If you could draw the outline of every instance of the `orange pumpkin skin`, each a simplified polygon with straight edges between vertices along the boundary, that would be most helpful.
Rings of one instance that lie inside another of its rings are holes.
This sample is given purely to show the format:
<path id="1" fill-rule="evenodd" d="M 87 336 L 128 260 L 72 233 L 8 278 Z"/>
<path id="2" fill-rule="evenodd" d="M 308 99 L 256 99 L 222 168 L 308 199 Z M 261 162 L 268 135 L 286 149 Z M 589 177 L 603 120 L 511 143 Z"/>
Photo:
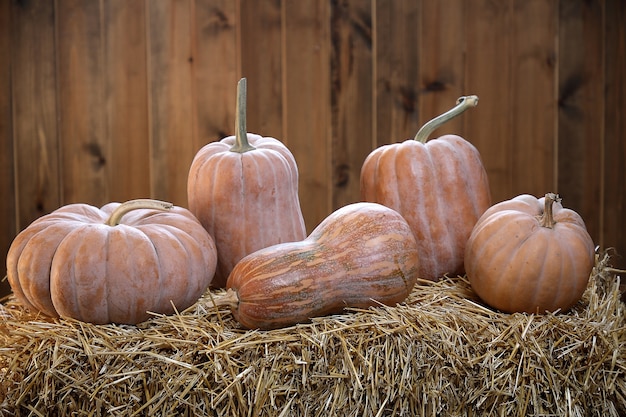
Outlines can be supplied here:
<path id="1" fill-rule="evenodd" d="M 354 203 L 332 212 L 305 240 L 276 245 L 260 250 L 245 257 L 236 266 L 228 278 L 227 287 L 236 300 L 232 307 L 235 318 L 246 328 L 272 329 L 309 321 L 313 317 L 342 312 L 347 307 L 364 308 L 379 304 L 394 305 L 405 300 L 416 282 L 419 262 L 416 242 L 406 221 L 396 212 L 379 204 L 369 203 Z"/>
<path id="2" fill-rule="evenodd" d="M 488 180 L 479 152 L 471 143 L 456 135 L 445 135 L 425 143 L 415 140 L 381 146 L 370 153 L 361 169 L 361 200 L 380 203 L 397 211 L 406 219 L 414 233 L 420 251 L 420 278 L 436 281 L 446 274 L 464 274 L 463 261 L 466 243 L 477 220 L 491 204 L 491 198 Z"/>
<path id="3" fill-rule="evenodd" d="M 593 241 L 587 231 L 583 220 L 575 211 L 563 208 L 558 200 L 552 203 L 552 215 L 555 223 L 550 228 L 542 223 L 550 209 L 545 209 L 546 197 L 539 198 L 529 195 L 522 195 L 497 204 L 488 209 L 478 221 L 471 235 L 466 248 L 465 263 L 468 278 L 473 289 L 485 303 L 503 312 L 519 312 L 536 313 L 553 312 L 557 310 L 567 311 L 580 299 L 588 284 L 589 277 L 595 261 Z"/>
<path id="4" fill-rule="evenodd" d="M 174 206 L 166 212 L 139 208 L 123 216 L 116 227 L 105 224 L 110 215 L 121 204 L 109 203 L 100 209 L 86 204 L 73 204 L 65 206 L 34 221 L 14 239 L 7 255 L 7 273 L 9 282 L 17 299 L 29 309 L 54 317 L 61 316 L 98 324 L 109 323 L 137 324 L 150 317 L 148 311 L 165 314 L 174 312 L 172 304 L 178 309 L 185 309 L 194 303 L 208 287 L 214 274 L 217 258 L 215 246 L 210 236 L 188 210 Z"/>
<path id="5" fill-rule="evenodd" d="M 256 149 L 242 153 L 230 151 L 236 140 L 236 136 L 230 136 L 219 141 L 206 144 L 196 155 L 191 166 L 188 179 L 188 197 L 189 209 L 199 220 L 215 241 L 218 252 L 217 269 L 212 287 L 224 287 L 228 276 L 237 262 L 247 255 L 262 248 L 284 242 L 298 241 L 306 238 L 306 229 L 300 206 L 298 194 L 298 171 L 295 159 L 286 146 L 274 138 L 247 133 L 247 141 Z"/>

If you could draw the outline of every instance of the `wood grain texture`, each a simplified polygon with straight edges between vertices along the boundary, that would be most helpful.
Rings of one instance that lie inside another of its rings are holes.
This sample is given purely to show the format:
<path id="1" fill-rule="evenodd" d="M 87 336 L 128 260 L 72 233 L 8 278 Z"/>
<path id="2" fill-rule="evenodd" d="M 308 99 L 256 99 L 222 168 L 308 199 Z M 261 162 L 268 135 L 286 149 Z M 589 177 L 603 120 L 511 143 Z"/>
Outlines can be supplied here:
<path id="1" fill-rule="evenodd" d="M 191 0 L 184 1 L 169 1 L 147 2 L 147 30 L 149 39 L 148 56 L 148 64 L 150 116 L 151 197 L 166 200 L 180 206 L 187 206 L 186 186 L 188 170 L 197 149 L 195 136 L 197 132 L 195 113 L 194 59 L 195 55 L 193 37 L 194 31 L 193 4 Z"/>
<path id="2" fill-rule="evenodd" d="M 421 4 L 420 39 L 418 50 L 419 58 L 420 89 L 418 107 L 420 126 L 453 107 L 460 96 L 475 94 L 471 91 L 466 91 L 464 78 L 466 37 L 466 26 L 465 9 L 467 2 L 462 0 L 444 0 L 432 2 L 426 1 Z M 463 128 L 465 117 L 473 117 L 474 110 L 466 116 L 460 116 L 450 121 L 433 133 L 433 138 L 446 134 L 456 134 L 464 137 Z"/>
<path id="3" fill-rule="evenodd" d="M 374 112 L 374 147 L 390 143 L 400 142 L 413 137 L 420 126 L 418 105 L 419 83 L 419 46 L 420 32 L 419 27 L 421 3 L 410 0 L 377 0 L 374 5 L 374 14 L 375 28 L 373 36 L 374 44 Z"/>
<path id="4" fill-rule="evenodd" d="M 284 1 L 282 12 L 284 24 L 283 42 L 284 64 L 283 74 L 284 132 L 284 141 L 294 155 L 300 171 L 300 197 L 303 214 L 308 231 L 312 230 L 332 211 L 331 152 L 330 72 L 330 12 L 328 3 L 312 0 L 303 0 L 296 2 Z"/>
<path id="5" fill-rule="evenodd" d="M 105 118 L 104 123 L 105 135 L 110 147 L 109 193 L 108 200 L 122 202 L 132 199 L 150 197 L 150 148 L 147 87 L 148 89 L 146 47 L 145 2 L 135 0 L 123 2 L 102 2 L 103 40 L 103 50 L 104 107 L 100 110 Z"/>
<path id="6" fill-rule="evenodd" d="M 17 231 L 16 201 L 13 197 L 15 194 L 13 149 L 14 143 L 11 102 L 12 90 L 11 64 L 12 44 L 12 23 L 11 2 L 0 2 L 0 91 L 5 93 L 0 95 L 0 221 L 0 254 L 6 254 Z M 0 298 L 11 291 L 8 281 L 4 280 L 6 273 L 6 262 L 1 262 L 0 267 Z"/>
<path id="7" fill-rule="evenodd" d="M 189 55 L 191 60 L 188 64 L 182 63 L 183 58 L 181 55 L 181 71 L 186 65 L 193 73 L 193 89 L 185 93 L 191 101 L 190 106 L 195 106 L 195 119 L 191 121 L 198 130 L 197 137 L 192 142 L 195 153 L 207 143 L 222 139 L 235 133 L 236 87 L 240 77 L 239 60 L 240 53 L 237 44 L 238 28 L 236 2 L 229 0 L 195 1 L 194 23 L 195 29 L 192 37 L 189 41 L 193 43 L 193 56 Z M 180 30 L 176 27 L 172 27 L 172 36 Z M 172 72 L 171 77 L 181 77 Z M 172 104 L 177 103 L 177 99 L 172 98 Z"/>
<path id="8" fill-rule="evenodd" d="M 626 80 L 624 76 L 626 72 L 626 28 L 624 24 L 626 20 L 626 3 L 619 0 L 607 0 L 605 16 L 606 22 L 606 28 L 604 44 L 605 48 L 605 75 L 606 79 L 605 92 L 605 115 L 603 169 L 603 189 L 601 214 L 602 218 L 602 231 L 600 243 L 602 248 L 613 248 L 615 253 L 614 262 L 619 268 L 626 269 L 626 169 L 625 165 L 626 155 Z"/>
<path id="9" fill-rule="evenodd" d="M 465 86 L 467 90 L 479 96 L 479 105 L 466 120 L 466 135 L 481 153 L 484 165 L 488 175 L 493 203 L 514 197 L 513 180 L 512 151 L 513 147 L 512 130 L 513 109 L 511 95 L 514 81 L 511 75 L 510 49 L 511 45 L 510 35 L 511 13 L 510 1 L 494 2 L 487 0 L 481 0 L 466 3 L 466 49 Z"/>
<path id="10" fill-rule="evenodd" d="M 558 96 L 558 181 L 557 190 L 563 199 L 563 204 L 579 213 L 583 219 L 590 234 L 597 244 L 601 240 L 600 219 L 597 215 L 601 193 L 601 181 L 593 181 L 602 176 L 602 138 L 604 106 L 603 93 L 604 73 L 602 41 L 603 37 L 603 17 L 604 9 L 602 0 L 588 1 L 577 0 L 559 3 L 559 20 L 558 43 L 559 47 Z"/>
<path id="11" fill-rule="evenodd" d="M 240 0 L 240 14 L 241 76 L 247 78 L 248 91 L 247 104 L 247 131 L 267 137 L 273 137 L 282 141 L 283 135 L 283 100 L 282 35 L 281 0 L 258 1 L 254 0 Z"/>
<path id="12" fill-rule="evenodd" d="M 370 0 L 354 0 L 346 3 L 339 2 L 332 8 L 331 25 L 332 53 L 331 66 L 332 87 L 331 92 L 332 136 L 332 168 L 333 210 L 360 200 L 359 180 L 362 164 L 369 153 L 373 142 L 372 120 L 373 116 L 372 25 L 372 9 Z"/>
<path id="13" fill-rule="evenodd" d="M 12 42 L 14 46 L 11 57 L 12 122 L 14 143 L 15 185 L 19 192 L 15 199 L 18 212 L 18 230 L 21 230 L 37 218 L 61 205 L 60 188 L 59 156 L 62 148 L 59 142 L 57 132 L 58 125 L 55 42 L 55 17 L 54 4 L 50 2 L 33 2 L 26 4 L 13 6 L 12 15 L 14 25 Z"/>
<path id="14" fill-rule="evenodd" d="M 412 138 L 423 123 L 451 107 L 459 95 L 476 94 L 481 99 L 477 107 L 434 133 L 458 133 L 479 148 L 488 175 L 494 203 L 524 193 L 540 195 L 552 190 L 561 193 L 565 204 L 582 214 L 595 241 L 603 248 L 614 247 L 618 264 L 626 266 L 626 195 L 624 107 L 625 2 L 617 0 L 297 0 L 245 0 L 9 1 L 0 2 L 0 180 L 1 210 L 7 213 L 1 225 L 0 249 L 34 219 L 62 205 L 78 201 L 96 204 L 136 197 L 153 197 L 187 206 L 186 183 L 191 160 L 201 146 L 234 133 L 236 82 L 244 75 L 248 80 L 248 129 L 252 132 L 279 138 L 290 148 L 299 166 L 301 204 L 309 232 L 334 209 L 354 200 L 359 193 L 355 177 L 360 161 L 375 147 Z"/>
<path id="15" fill-rule="evenodd" d="M 110 165 L 110 141 L 106 137 L 104 108 L 103 35 L 100 4 L 96 2 L 85 3 L 77 0 L 60 0 L 56 3 L 58 88 L 59 140 L 61 148 L 61 185 L 63 203 L 82 202 L 98 206 L 107 202 L 110 190 L 108 180 Z"/>
<path id="16" fill-rule="evenodd" d="M 555 85 L 557 77 L 556 67 L 557 61 L 555 35 L 557 31 L 558 3 L 541 0 L 514 0 L 512 5 L 509 58 L 511 63 L 511 106 L 509 110 L 515 115 L 512 120 L 510 135 L 512 142 L 511 154 L 513 193 L 518 194 L 526 193 L 536 196 L 542 196 L 556 189 L 556 180 L 557 159 L 555 141 L 556 136 L 557 99 Z"/>

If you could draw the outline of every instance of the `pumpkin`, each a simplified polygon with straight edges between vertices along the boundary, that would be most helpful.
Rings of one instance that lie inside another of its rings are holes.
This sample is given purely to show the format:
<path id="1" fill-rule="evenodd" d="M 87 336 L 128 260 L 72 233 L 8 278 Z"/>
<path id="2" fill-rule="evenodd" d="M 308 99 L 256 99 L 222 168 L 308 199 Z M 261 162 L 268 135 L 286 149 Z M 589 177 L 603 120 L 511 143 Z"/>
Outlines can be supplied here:
<path id="1" fill-rule="evenodd" d="M 110 203 L 100 208 L 85 204 L 69 204 L 37 219 L 16 236 L 10 247 L 7 257 L 7 276 L 16 298 L 29 309 L 54 317 L 61 316 L 98 324 L 109 323 L 135 324 L 147 320 L 149 312 L 169 314 L 176 309 L 185 309 L 194 303 L 208 287 L 215 272 L 217 256 L 213 240 L 193 215 L 186 209 L 154 200 L 134 200 L 124 203 Z"/>
<path id="2" fill-rule="evenodd" d="M 274 245 L 245 256 L 235 267 L 227 280 L 228 291 L 218 304 L 230 306 L 235 317 L 243 327 L 251 329 L 272 329 L 309 321 L 311 318 L 341 312 L 347 307 L 364 308 L 378 304 L 394 305 L 405 300 L 416 282 L 419 261 L 416 242 L 408 224 L 396 211 L 375 203 L 352 203 L 333 212 L 316 227 L 307 238 L 301 241 Z"/>
<path id="3" fill-rule="evenodd" d="M 265 247 L 280 243 L 301 240 L 307 235 L 298 195 L 298 168 L 294 157 L 285 145 L 275 138 L 264 137 L 246 132 L 245 115 L 246 81 L 244 77 L 238 84 L 236 134 L 206 145 L 195 155 L 188 176 L 188 202 L 189 208 L 215 240 L 218 253 L 218 262 L 213 287 L 224 287 L 228 276 L 237 262 L 248 254 Z"/>
<path id="4" fill-rule="evenodd" d="M 504 312 L 521 312 L 536 313 L 553 312 L 557 310 L 566 311 L 578 301 L 587 287 L 590 274 L 595 262 L 594 243 L 587 231 L 583 220 L 575 211 L 561 207 L 560 199 L 555 193 L 549 193 L 539 199 L 529 195 L 521 195 L 509 200 L 501 202 L 489 208 L 477 222 L 467 243 L 465 257 L 465 267 L 470 284 L 478 296 L 487 304 Z"/>
<path id="5" fill-rule="evenodd" d="M 491 204 L 491 199 L 488 179 L 478 150 L 469 142 L 457 135 L 446 135 L 427 141 L 430 134 L 437 128 L 452 118 L 477 105 L 478 96 L 460 97 L 454 108 L 428 122 L 419 130 L 414 139 L 382 146 L 372 151 L 362 165 L 360 183 L 362 200 L 380 203 L 397 211 L 406 219 L 414 233 L 420 252 L 420 278 L 436 281 L 446 274 L 463 274 L 463 259 L 466 242 L 476 221 Z"/>

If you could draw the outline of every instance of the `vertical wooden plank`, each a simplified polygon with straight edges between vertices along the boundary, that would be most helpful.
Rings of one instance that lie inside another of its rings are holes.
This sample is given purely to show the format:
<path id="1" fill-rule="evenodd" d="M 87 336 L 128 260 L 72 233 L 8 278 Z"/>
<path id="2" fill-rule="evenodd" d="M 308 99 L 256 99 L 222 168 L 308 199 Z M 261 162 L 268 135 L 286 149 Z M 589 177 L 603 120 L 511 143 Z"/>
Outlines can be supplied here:
<path id="1" fill-rule="evenodd" d="M 602 199 L 603 208 L 602 213 L 602 233 L 601 244 L 603 248 L 614 248 L 617 254 L 614 258 L 614 264 L 619 268 L 626 269 L 626 171 L 625 163 L 626 159 L 626 97 L 626 42 L 626 3 L 619 0 L 606 0 L 605 60 L 605 117 L 603 194 Z"/>
<path id="2" fill-rule="evenodd" d="M 145 4 L 144 0 L 121 1 L 103 1 L 103 28 L 104 50 L 103 71 L 105 94 L 105 106 L 102 110 L 105 116 L 105 135 L 110 145 L 109 181 L 110 187 L 109 198 L 113 201 L 123 201 L 150 196 L 150 164 L 147 83 Z"/>
<path id="3" fill-rule="evenodd" d="M 465 6 L 467 2 L 463 0 L 442 0 L 440 1 L 423 1 L 421 7 L 419 54 L 420 93 L 418 104 L 420 125 L 453 107 L 459 97 L 475 93 L 465 90 L 464 75 L 465 57 L 465 35 L 466 31 Z M 465 116 L 460 116 L 450 121 L 436 131 L 434 137 L 449 133 L 463 136 L 463 123 Z M 469 112 L 467 117 L 473 117 Z M 465 138 L 471 141 L 470 137 Z"/>
<path id="4" fill-rule="evenodd" d="M 330 110 L 330 19 L 329 2 L 313 0 L 302 0 L 297 2 L 287 1 L 282 3 L 284 68 L 283 73 L 283 102 L 284 140 L 294 155 L 300 170 L 300 199 L 307 230 L 311 230 L 332 211 L 332 193 L 330 166 L 331 155 L 330 130 L 331 121 Z"/>
<path id="5" fill-rule="evenodd" d="M 59 152 L 57 134 L 56 82 L 54 29 L 55 23 L 54 4 L 50 2 L 31 2 L 13 5 L 13 41 L 15 46 L 12 52 L 13 129 L 15 148 L 15 167 L 18 216 L 18 230 L 23 229 L 34 220 L 60 206 L 59 171 L 58 162 Z"/>
<path id="6" fill-rule="evenodd" d="M 579 213 L 585 221 L 589 232 L 596 243 L 600 241 L 600 219 L 598 207 L 601 190 L 601 170 L 602 130 L 604 109 L 603 70 L 603 0 L 572 0 L 559 2 L 559 29 L 558 40 L 559 48 L 558 77 L 558 192 L 563 199 L 563 204 Z"/>
<path id="7" fill-rule="evenodd" d="M 101 205 L 108 201 L 109 190 L 108 173 L 110 162 L 109 143 L 106 138 L 104 126 L 105 117 L 104 113 L 105 103 L 104 99 L 102 34 L 100 2 L 85 2 L 78 0 L 58 0 L 56 4 L 57 12 L 57 38 L 58 78 L 59 130 L 61 150 L 62 178 L 62 199 L 64 204 L 79 202 Z"/>
<path id="8" fill-rule="evenodd" d="M 282 74 L 281 23 L 281 0 L 269 0 L 265 1 L 251 0 L 241 0 L 240 3 L 241 63 L 242 76 L 248 78 L 247 115 L 247 121 L 248 131 L 282 140 L 283 132 Z"/>
<path id="9" fill-rule="evenodd" d="M 10 286 L 4 278 L 6 274 L 6 254 L 14 237 L 17 233 L 16 216 L 16 203 L 14 181 L 14 167 L 13 152 L 14 142 L 12 120 L 12 89 L 11 82 L 12 46 L 11 3 L 5 1 L 0 3 L 0 93 L 0 142 L 0 254 L 0 293 L 0 299 L 10 293 Z"/>
<path id="10" fill-rule="evenodd" d="M 472 111 L 471 117 L 465 118 L 466 135 L 480 151 L 489 179 L 493 201 L 497 202 L 514 196 L 513 183 L 511 123 L 513 109 L 511 95 L 512 71 L 509 56 L 510 44 L 511 0 L 494 2 L 489 0 L 478 0 L 466 3 L 466 49 L 465 86 L 467 90 L 479 96 L 479 106 Z"/>
<path id="11" fill-rule="evenodd" d="M 151 180 L 152 197 L 169 201 L 182 206 L 187 206 L 186 187 L 188 170 L 197 149 L 195 135 L 197 134 L 195 112 L 196 91 L 193 84 L 195 51 L 193 45 L 193 35 L 195 31 L 192 0 L 165 0 L 156 2 L 146 2 L 148 19 L 147 28 L 149 40 L 148 61 L 149 84 L 151 157 L 152 161 Z"/>
<path id="12" fill-rule="evenodd" d="M 550 2 L 543 0 L 514 0 L 511 27 L 511 66 L 512 108 L 513 118 L 511 135 L 513 139 L 512 156 L 513 179 L 512 183 L 514 194 L 528 193 L 537 196 L 541 196 L 556 189 L 556 146 L 557 134 L 556 130 L 557 110 L 556 83 L 556 43 L 558 8 L 558 2 Z"/>
<path id="13" fill-rule="evenodd" d="M 385 144 L 399 142 L 414 136 L 420 127 L 418 113 L 419 75 L 419 47 L 420 31 L 418 22 L 420 21 L 420 5 L 424 3 L 411 0 L 376 0 L 374 12 L 374 50 L 375 111 L 373 129 L 375 136 L 372 148 Z"/>
<path id="14" fill-rule="evenodd" d="M 331 92 L 332 126 L 332 168 L 333 210 L 360 200 L 360 170 L 365 159 L 371 150 L 373 140 L 372 123 L 373 98 L 372 53 L 372 0 L 352 0 L 344 2 L 332 2 L 331 31 L 332 46 L 331 65 L 332 88 Z"/>
<path id="15" fill-rule="evenodd" d="M 197 104 L 197 113 L 198 137 L 194 143 L 194 154 L 205 144 L 234 134 L 235 122 L 236 90 L 237 82 L 240 77 L 239 62 L 239 52 L 237 44 L 237 2 L 230 0 L 204 0 L 195 2 L 195 25 L 197 29 L 193 34 L 194 52 L 192 67 L 194 72 L 194 93 Z M 248 82 L 249 89 L 257 87 Z M 182 63 L 180 71 L 187 71 Z M 191 160 L 184 162 L 191 164 Z M 249 91 L 249 97 L 253 94 Z M 177 99 L 183 99 L 182 95 Z"/>

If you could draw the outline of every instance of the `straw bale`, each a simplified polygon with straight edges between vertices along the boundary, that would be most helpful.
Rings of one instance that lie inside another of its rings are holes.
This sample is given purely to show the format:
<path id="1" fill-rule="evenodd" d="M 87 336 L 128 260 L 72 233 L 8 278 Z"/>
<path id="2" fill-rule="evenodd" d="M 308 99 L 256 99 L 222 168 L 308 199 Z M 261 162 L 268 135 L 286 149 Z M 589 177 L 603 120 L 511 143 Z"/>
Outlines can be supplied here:
<path id="1" fill-rule="evenodd" d="M 55 320 L 26 311 L 12 298 L 0 310 L 0 414 L 10 416 L 100 416 L 105 415 L 198 416 L 417 416 L 549 416 L 626 416 L 626 339 L 625 306 L 620 300 L 619 280 L 607 271 L 606 257 L 598 262 L 582 300 L 567 314 L 501 314 L 481 304 L 464 277 L 447 278 L 437 283 L 420 282 L 404 303 L 396 307 L 381 306 L 369 309 L 354 309 L 339 315 L 314 319 L 311 323 L 270 331 L 246 331 L 240 328 L 228 310 L 214 308 L 213 299 L 221 295 L 220 291 L 207 292 L 192 308 L 170 316 L 157 315 L 138 326 L 88 324 L 66 319 Z"/>

